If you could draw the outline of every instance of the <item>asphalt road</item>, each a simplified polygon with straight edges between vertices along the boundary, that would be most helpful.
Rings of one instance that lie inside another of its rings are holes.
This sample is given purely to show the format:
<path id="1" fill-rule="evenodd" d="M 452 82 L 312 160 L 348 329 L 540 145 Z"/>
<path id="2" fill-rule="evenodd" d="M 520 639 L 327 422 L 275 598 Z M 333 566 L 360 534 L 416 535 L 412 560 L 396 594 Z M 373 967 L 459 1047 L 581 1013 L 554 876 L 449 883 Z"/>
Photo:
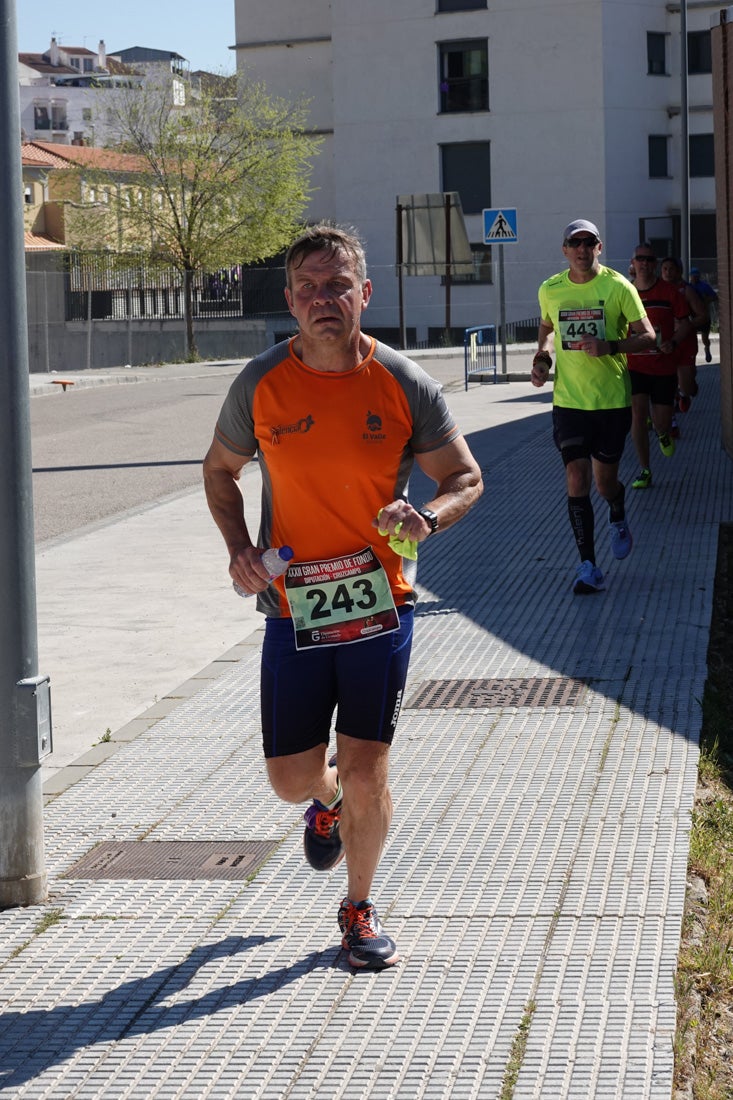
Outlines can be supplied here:
<path id="1" fill-rule="evenodd" d="M 206 377 L 168 379 L 140 384 L 101 386 L 34 397 L 31 403 L 31 431 L 36 544 L 68 535 L 105 520 L 157 502 L 201 482 L 201 462 L 210 443 L 216 418 L 228 386 L 240 367 Z"/>

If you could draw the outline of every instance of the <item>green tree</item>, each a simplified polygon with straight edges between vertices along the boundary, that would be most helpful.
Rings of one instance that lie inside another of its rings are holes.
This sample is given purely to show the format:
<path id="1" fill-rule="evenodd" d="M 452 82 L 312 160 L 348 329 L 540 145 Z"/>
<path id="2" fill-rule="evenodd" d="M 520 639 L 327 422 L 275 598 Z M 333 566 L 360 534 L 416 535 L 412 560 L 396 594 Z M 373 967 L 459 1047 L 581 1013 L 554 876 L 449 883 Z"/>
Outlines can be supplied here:
<path id="1" fill-rule="evenodd" d="M 100 104 L 107 132 L 116 136 L 107 145 L 134 157 L 135 171 L 121 176 L 118 167 L 83 169 L 85 185 L 107 194 L 107 226 L 113 225 L 120 262 L 129 254 L 179 270 L 183 280 L 187 354 L 190 360 L 197 357 L 193 304 L 193 278 L 196 271 L 212 272 L 241 263 L 254 263 L 276 254 L 289 244 L 299 229 L 309 193 L 310 163 L 321 141 L 306 131 L 306 103 L 292 104 L 270 97 L 263 85 L 223 77 L 210 84 L 184 107 L 174 105 L 170 86 L 143 86 L 100 91 Z"/>

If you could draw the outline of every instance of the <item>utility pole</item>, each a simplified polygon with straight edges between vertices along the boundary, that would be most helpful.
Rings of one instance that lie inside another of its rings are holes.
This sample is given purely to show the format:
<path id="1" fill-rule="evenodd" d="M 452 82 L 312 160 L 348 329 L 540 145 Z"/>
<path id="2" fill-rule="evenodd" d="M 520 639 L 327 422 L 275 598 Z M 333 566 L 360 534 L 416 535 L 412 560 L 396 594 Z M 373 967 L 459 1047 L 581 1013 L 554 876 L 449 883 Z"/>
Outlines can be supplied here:
<path id="1" fill-rule="evenodd" d="M 680 258 L 683 268 L 683 278 L 689 278 L 690 256 L 690 210 L 689 187 L 689 123 L 688 78 L 687 7 L 687 0 L 681 0 L 680 15 L 680 50 L 681 84 L 680 88 L 681 102 L 681 182 L 680 205 Z"/>
<path id="2" fill-rule="evenodd" d="M 0 241 L 0 409 L 0 681 L 0 909 L 41 903 L 47 896 L 43 838 L 41 759 L 51 748 L 50 699 L 48 679 L 38 676 L 31 454 L 26 291 L 15 0 L 0 0 Z"/>

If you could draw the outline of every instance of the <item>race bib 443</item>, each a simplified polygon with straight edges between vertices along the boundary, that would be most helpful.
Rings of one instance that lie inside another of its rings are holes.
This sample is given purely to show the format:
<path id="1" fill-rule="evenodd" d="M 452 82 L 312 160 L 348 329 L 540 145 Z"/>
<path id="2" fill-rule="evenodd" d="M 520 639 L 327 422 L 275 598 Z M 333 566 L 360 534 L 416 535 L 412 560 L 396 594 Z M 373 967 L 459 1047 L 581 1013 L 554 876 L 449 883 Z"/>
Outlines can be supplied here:
<path id="1" fill-rule="evenodd" d="M 593 308 L 560 310 L 558 319 L 562 348 L 566 350 L 580 350 L 582 342 L 590 337 L 600 340 L 606 340 L 605 319 L 603 307 Z"/>

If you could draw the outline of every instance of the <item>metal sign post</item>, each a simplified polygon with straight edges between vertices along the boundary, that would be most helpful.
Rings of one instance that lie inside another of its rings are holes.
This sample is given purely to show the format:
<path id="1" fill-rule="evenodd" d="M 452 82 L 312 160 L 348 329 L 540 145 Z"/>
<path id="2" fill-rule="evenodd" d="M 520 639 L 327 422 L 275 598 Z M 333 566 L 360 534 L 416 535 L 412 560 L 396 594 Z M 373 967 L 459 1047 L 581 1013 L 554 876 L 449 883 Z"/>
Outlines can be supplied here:
<path id="1" fill-rule="evenodd" d="M 483 210 L 484 238 L 484 243 L 491 245 L 498 244 L 517 243 L 517 217 L 516 208 L 494 208 Z M 504 250 L 500 247 L 498 256 L 499 288 L 500 326 L 501 342 L 501 367 L 502 375 L 506 376 L 507 372 L 505 284 L 504 265 Z"/>
<path id="2" fill-rule="evenodd" d="M 0 0 L 0 117 L 0 287 L 0 460 L 4 474 L 0 480 L 0 727 L 0 909 L 41 903 L 47 896 L 43 838 L 41 757 L 51 750 L 49 678 L 37 676 L 37 636 L 35 590 L 35 557 L 33 511 L 25 254 L 24 247 L 15 0 Z"/>

